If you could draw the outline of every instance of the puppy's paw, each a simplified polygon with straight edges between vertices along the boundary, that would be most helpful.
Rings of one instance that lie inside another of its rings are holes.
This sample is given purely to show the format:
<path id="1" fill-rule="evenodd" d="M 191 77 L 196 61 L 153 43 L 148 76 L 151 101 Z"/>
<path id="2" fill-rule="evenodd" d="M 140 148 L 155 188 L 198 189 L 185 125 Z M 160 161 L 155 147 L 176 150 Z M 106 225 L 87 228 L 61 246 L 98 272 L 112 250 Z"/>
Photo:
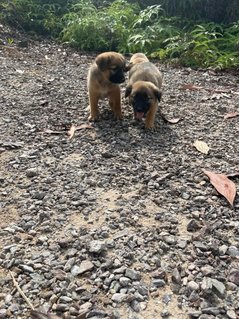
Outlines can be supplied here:
<path id="1" fill-rule="evenodd" d="M 121 114 L 115 114 L 114 117 L 115 120 L 119 121 L 123 119 L 123 115 Z"/>
<path id="2" fill-rule="evenodd" d="M 146 125 L 145 123 L 145 129 L 149 131 L 155 131 L 155 128 L 153 122 L 152 124 L 148 124 Z"/>
<path id="3" fill-rule="evenodd" d="M 93 115 L 91 114 L 88 118 L 88 119 L 90 122 L 94 122 L 98 120 L 98 115 Z"/>

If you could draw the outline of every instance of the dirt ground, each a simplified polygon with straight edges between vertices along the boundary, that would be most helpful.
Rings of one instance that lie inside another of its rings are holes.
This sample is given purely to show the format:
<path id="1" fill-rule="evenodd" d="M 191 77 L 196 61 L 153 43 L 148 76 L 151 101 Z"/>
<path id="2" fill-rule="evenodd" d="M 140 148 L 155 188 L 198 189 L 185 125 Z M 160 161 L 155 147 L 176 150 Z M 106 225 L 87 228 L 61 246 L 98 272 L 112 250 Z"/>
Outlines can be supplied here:
<path id="1" fill-rule="evenodd" d="M 164 74 L 163 95 L 160 107 L 167 120 L 180 119 L 177 123 L 164 122 L 158 113 L 155 131 L 147 132 L 142 123 L 134 122 L 132 109 L 124 97 L 125 84 L 122 84 L 122 106 L 124 117 L 122 121 L 115 122 L 105 100 L 100 103 L 101 116 L 98 122 L 91 124 L 87 121 L 89 110 L 86 83 L 87 70 L 96 55 L 78 52 L 52 42 L 40 41 L 29 41 L 25 44 L 22 38 L 17 38 L 12 45 L 0 44 L 0 271 L 0 318 L 29 318 L 29 308 L 14 287 L 8 269 L 13 272 L 19 285 L 35 307 L 44 305 L 63 318 L 75 318 L 86 309 L 86 318 L 121 318 L 125 319 L 184 318 L 239 318 L 238 290 L 239 280 L 239 197 L 237 193 L 233 208 L 212 186 L 202 169 L 225 174 L 239 172 L 239 117 L 224 119 L 225 114 L 239 111 L 239 80 L 237 74 L 173 67 L 154 61 Z M 193 145 L 196 140 L 203 141 L 210 147 L 208 154 L 201 153 Z M 72 125 L 79 127 L 71 139 L 67 133 Z M 87 261 L 90 266 L 82 271 L 83 261 Z M 239 177 L 233 177 L 233 181 L 238 189 Z"/>

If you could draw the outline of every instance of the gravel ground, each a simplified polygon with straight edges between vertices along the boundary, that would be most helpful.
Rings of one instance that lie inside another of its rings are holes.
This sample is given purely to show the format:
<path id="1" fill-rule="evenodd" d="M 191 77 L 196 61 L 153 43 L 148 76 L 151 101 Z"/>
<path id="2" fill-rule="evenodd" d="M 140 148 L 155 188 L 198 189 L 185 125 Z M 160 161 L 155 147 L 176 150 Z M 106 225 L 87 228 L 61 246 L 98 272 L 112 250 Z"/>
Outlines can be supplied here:
<path id="1" fill-rule="evenodd" d="M 202 172 L 202 168 L 219 173 L 232 173 L 239 170 L 238 117 L 225 120 L 224 115 L 229 112 L 239 111 L 238 79 L 237 75 L 170 67 L 157 64 L 164 74 L 162 112 L 168 119 L 181 118 L 177 124 L 166 123 L 158 115 L 155 132 L 147 132 L 140 123 L 132 121 L 132 111 L 123 96 L 122 103 L 125 118 L 120 122 L 114 121 L 106 103 L 101 102 L 101 119 L 91 127 L 87 126 L 88 104 L 86 81 L 87 70 L 95 56 L 80 53 L 53 43 L 31 41 L 27 43 L 17 38 L 12 46 L 0 45 L 0 231 L 0 318 L 29 318 L 29 308 L 14 286 L 8 270 L 12 271 L 19 285 L 36 309 L 41 305 L 63 318 L 109 318 L 113 319 L 196 318 L 202 319 L 225 318 L 235 319 L 239 317 L 239 243 L 238 216 L 239 200 L 237 196 L 233 210 L 223 196 L 219 195 Z M 196 139 L 206 142 L 210 148 L 208 155 L 198 152 L 193 144 Z M 197 90 L 182 90 L 182 85 L 190 83 L 204 88 Z M 79 127 L 72 138 L 68 137 L 67 132 L 72 124 Z M 235 176 L 234 181 L 238 188 L 239 178 Z"/>

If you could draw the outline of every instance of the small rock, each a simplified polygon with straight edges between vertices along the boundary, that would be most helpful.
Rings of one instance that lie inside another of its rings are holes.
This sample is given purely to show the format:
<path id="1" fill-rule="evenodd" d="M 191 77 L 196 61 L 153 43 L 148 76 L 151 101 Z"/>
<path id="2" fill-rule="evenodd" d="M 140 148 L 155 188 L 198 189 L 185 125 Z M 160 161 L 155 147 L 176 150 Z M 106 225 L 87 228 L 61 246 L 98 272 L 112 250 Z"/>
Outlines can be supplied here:
<path id="1" fill-rule="evenodd" d="M 60 296 L 59 301 L 59 303 L 67 303 L 72 302 L 72 298 L 71 298 L 67 296 Z"/>
<path id="2" fill-rule="evenodd" d="M 233 269 L 231 270 L 230 271 L 230 272 L 228 276 L 228 281 L 229 281 L 237 285 L 239 285 L 239 269 Z"/>
<path id="3" fill-rule="evenodd" d="M 78 276 L 76 275 L 82 274 L 93 269 L 94 267 L 94 266 L 91 261 L 86 260 L 81 262 L 80 266 L 75 265 L 72 267 L 71 272 L 73 276 Z"/>
<path id="4" fill-rule="evenodd" d="M 48 237 L 43 235 L 41 236 L 39 236 L 38 240 L 37 238 L 37 243 L 42 244 L 49 242 L 48 241 Z"/>
<path id="5" fill-rule="evenodd" d="M 33 177 L 40 175 L 39 174 L 39 170 L 36 168 L 30 168 L 26 170 L 26 176 L 30 178 Z"/>
<path id="6" fill-rule="evenodd" d="M 122 277 L 119 279 L 119 283 L 120 281 L 121 286 L 125 287 L 129 285 L 131 281 L 128 277 Z"/>
<path id="7" fill-rule="evenodd" d="M 23 265 L 19 265 L 20 268 L 24 271 L 29 273 L 33 273 L 34 271 L 34 270 L 31 266 Z"/>
<path id="8" fill-rule="evenodd" d="M 220 314 L 220 309 L 216 307 L 206 307 L 208 308 L 203 308 L 202 311 L 203 314 L 207 314 L 216 316 Z"/>
<path id="9" fill-rule="evenodd" d="M 152 285 L 158 288 L 161 287 L 165 286 L 166 284 L 166 282 L 162 279 L 153 279 L 152 281 Z"/>
<path id="10" fill-rule="evenodd" d="M 113 293 L 112 299 L 111 297 L 112 301 L 113 301 L 117 303 L 121 303 L 122 302 L 126 299 L 127 295 L 123 293 L 115 293 L 114 295 Z"/>
<path id="11" fill-rule="evenodd" d="M 186 200 L 188 200 L 190 198 L 190 194 L 188 193 L 184 193 L 186 192 L 182 193 L 182 198 Z"/>
<path id="12" fill-rule="evenodd" d="M 196 231 L 200 229 L 201 227 L 201 226 L 198 221 L 197 221 L 194 219 L 193 219 L 188 223 L 187 227 L 187 231 L 195 232 Z"/>
<path id="13" fill-rule="evenodd" d="M 175 268 L 172 273 L 172 281 L 178 284 L 182 283 L 181 282 L 181 277 L 179 272 L 177 268 Z"/>
<path id="14" fill-rule="evenodd" d="M 239 255 L 239 249 L 235 246 L 230 246 L 228 249 L 227 253 L 229 253 L 227 254 L 234 257 L 238 257 Z"/>
<path id="15" fill-rule="evenodd" d="M 167 305 L 172 299 L 172 295 L 168 294 L 166 294 L 164 295 L 163 296 L 162 300 L 163 302 L 164 303 Z"/>
<path id="16" fill-rule="evenodd" d="M 11 294 L 7 294 L 5 297 L 5 303 L 8 304 L 12 301 L 12 297 L 13 298 Z"/>
<path id="17" fill-rule="evenodd" d="M 207 277 L 204 277 L 202 281 L 201 288 L 201 289 L 207 293 L 210 293 L 212 289 L 212 283 L 211 278 Z"/>
<path id="18" fill-rule="evenodd" d="M 199 285 L 194 281 L 189 281 L 187 284 L 188 288 L 189 288 L 194 291 L 200 290 L 199 289 Z"/>
<path id="19" fill-rule="evenodd" d="M 189 318 L 192 319 L 199 318 L 202 313 L 201 311 L 189 311 L 188 314 Z"/>
<path id="20" fill-rule="evenodd" d="M 195 247 L 201 250 L 202 251 L 208 251 L 209 249 L 203 242 L 199 241 L 194 241 L 194 243 L 193 243 Z"/>
<path id="21" fill-rule="evenodd" d="M 12 312 L 19 311 L 19 305 L 14 303 L 10 305 L 8 309 L 9 310 Z"/>
<path id="22" fill-rule="evenodd" d="M 144 310 L 146 309 L 147 305 L 145 302 L 138 302 L 137 300 L 133 300 L 130 304 L 131 308 L 136 312 L 139 313 Z"/>
<path id="23" fill-rule="evenodd" d="M 46 195 L 46 193 L 44 192 L 35 192 L 32 197 L 35 199 L 39 200 L 43 200 Z"/>
<path id="24" fill-rule="evenodd" d="M 170 316 L 170 312 L 169 311 L 165 309 L 166 310 L 162 310 L 160 314 L 162 318 L 166 318 Z"/>
<path id="25" fill-rule="evenodd" d="M 3 319 L 7 318 L 7 310 L 5 309 L 0 309 L 0 318 Z"/>
<path id="26" fill-rule="evenodd" d="M 187 241 L 182 239 L 179 239 L 177 243 L 177 247 L 183 249 L 187 246 Z"/>
<path id="27" fill-rule="evenodd" d="M 237 319 L 237 315 L 234 310 L 228 310 L 226 314 L 227 314 L 228 318 L 233 319 Z"/>
<path id="28" fill-rule="evenodd" d="M 228 247 L 227 245 L 223 245 L 218 248 L 219 254 L 220 255 L 225 255 L 227 251 Z"/>
<path id="29" fill-rule="evenodd" d="M 211 279 L 211 281 L 213 288 L 216 288 L 212 290 L 216 291 L 214 292 L 220 297 L 224 297 L 226 289 L 225 285 L 221 282 L 216 279 Z"/>
<path id="30" fill-rule="evenodd" d="M 89 252 L 99 254 L 106 249 L 104 248 L 106 247 L 104 242 L 99 240 L 94 240 L 90 242 L 89 247 Z"/>
<path id="31" fill-rule="evenodd" d="M 175 236 L 169 235 L 167 236 L 163 236 L 163 240 L 168 244 L 170 245 L 174 245 L 176 242 Z"/>
<path id="32" fill-rule="evenodd" d="M 136 280 L 134 281 L 139 280 L 141 279 L 141 277 L 140 273 L 132 269 L 128 268 L 127 268 L 125 272 L 125 276 L 131 279 L 132 280 Z"/>
<path id="33" fill-rule="evenodd" d="M 206 266 L 201 267 L 201 271 L 204 276 L 206 276 L 210 274 L 213 274 L 214 272 L 214 268 L 211 266 L 210 265 L 206 265 Z"/>
<path id="34" fill-rule="evenodd" d="M 61 312 L 64 312 L 68 310 L 69 306 L 68 304 L 58 303 L 54 308 L 54 310 Z"/>

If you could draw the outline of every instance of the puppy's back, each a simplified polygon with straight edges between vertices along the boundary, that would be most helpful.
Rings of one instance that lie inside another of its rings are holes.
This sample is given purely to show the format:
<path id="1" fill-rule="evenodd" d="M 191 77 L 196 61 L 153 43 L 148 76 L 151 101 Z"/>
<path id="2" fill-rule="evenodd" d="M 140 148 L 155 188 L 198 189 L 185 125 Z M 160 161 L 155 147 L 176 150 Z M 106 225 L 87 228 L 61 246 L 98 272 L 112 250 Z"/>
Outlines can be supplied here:
<path id="1" fill-rule="evenodd" d="M 154 64 L 150 62 L 144 62 L 137 64 L 133 65 L 129 72 L 129 84 L 132 84 L 138 81 L 144 81 L 151 82 L 157 86 L 159 88 L 161 88 L 162 84 L 162 74 Z"/>

